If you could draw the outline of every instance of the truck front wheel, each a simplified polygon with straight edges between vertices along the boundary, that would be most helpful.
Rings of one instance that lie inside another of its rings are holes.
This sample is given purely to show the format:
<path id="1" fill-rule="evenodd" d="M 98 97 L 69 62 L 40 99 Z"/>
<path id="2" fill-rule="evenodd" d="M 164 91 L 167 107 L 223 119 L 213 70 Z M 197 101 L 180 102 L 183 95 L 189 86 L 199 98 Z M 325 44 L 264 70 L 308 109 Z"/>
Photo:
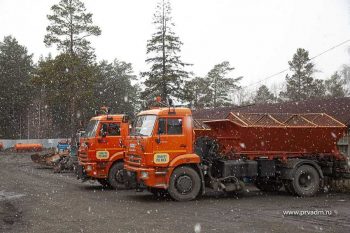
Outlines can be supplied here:
<path id="1" fill-rule="evenodd" d="M 108 177 L 108 181 L 112 188 L 117 189 L 123 189 L 125 188 L 124 177 L 124 167 L 123 162 L 118 162 L 114 164 L 113 165 L 110 169 Z"/>
<path id="2" fill-rule="evenodd" d="M 290 184 L 291 185 L 287 188 L 290 188 L 292 192 L 299 196 L 304 197 L 308 197 L 313 196 L 318 192 L 320 185 L 320 177 L 317 170 L 313 167 L 309 165 L 303 165 L 297 168 L 296 168 L 293 179 Z"/>
<path id="3" fill-rule="evenodd" d="M 194 169 L 190 167 L 183 166 L 175 169 L 172 174 L 170 178 L 170 182 L 168 190 L 169 193 L 172 198 L 178 201 L 189 201 L 195 199 L 198 195 L 200 191 L 201 187 L 201 183 L 200 178 L 198 174 Z"/>

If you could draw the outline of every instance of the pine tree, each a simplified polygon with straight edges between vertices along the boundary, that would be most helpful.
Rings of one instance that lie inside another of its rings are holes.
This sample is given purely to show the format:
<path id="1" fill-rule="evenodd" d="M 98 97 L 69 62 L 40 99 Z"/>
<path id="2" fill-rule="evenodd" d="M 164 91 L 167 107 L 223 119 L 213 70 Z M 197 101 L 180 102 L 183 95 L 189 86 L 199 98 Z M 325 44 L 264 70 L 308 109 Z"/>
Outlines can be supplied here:
<path id="1" fill-rule="evenodd" d="M 135 111 L 140 108 L 139 93 L 139 89 L 138 85 L 132 85 L 131 81 L 136 81 L 136 76 L 134 73 L 131 62 L 129 63 L 115 59 L 111 64 L 106 61 L 102 61 L 99 65 L 99 80 L 96 84 L 95 91 L 96 100 L 98 101 L 98 105 L 102 106 L 102 105 L 110 107 L 113 112 L 118 113 L 124 113 L 132 116 L 136 113 Z"/>
<path id="2" fill-rule="evenodd" d="M 226 77 L 234 69 L 227 60 L 223 62 L 218 64 L 213 67 L 208 73 L 206 77 L 207 82 L 209 86 L 209 92 L 207 95 L 207 99 L 210 99 L 210 106 L 215 107 L 222 106 L 230 104 L 231 100 L 229 97 L 230 93 L 240 88 L 237 83 L 243 78 L 241 77 L 236 78 Z"/>
<path id="3" fill-rule="evenodd" d="M 320 98 L 325 97 L 326 89 L 324 81 L 319 79 L 314 79 L 314 80 L 311 87 L 309 92 L 310 98 Z"/>
<path id="4" fill-rule="evenodd" d="M 64 53 L 74 54 L 90 58 L 93 54 L 92 49 L 90 46 L 90 41 L 87 40 L 87 37 L 100 35 L 101 31 L 99 27 L 93 25 L 91 13 L 86 13 L 86 9 L 83 2 L 79 0 L 61 0 L 59 3 L 51 7 L 52 13 L 51 15 L 47 15 L 48 20 L 50 21 L 50 25 L 46 29 L 48 33 L 45 35 L 44 42 L 48 47 L 56 43 L 58 49 Z"/>
<path id="5" fill-rule="evenodd" d="M 85 118 L 89 118 L 95 109 L 94 102 L 94 86 L 97 81 L 98 71 L 95 65 L 92 65 L 87 61 L 77 56 L 73 56 L 69 54 L 61 54 L 53 59 L 47 59 L 40 62 L 36 71 L 32 79 L 33 84 L 44 93 L 47 106 L 51 111 L 53 118 L 53 124 L 56 128 L 57 134 L 54 136 L 65 137 L 75 137 L 76 131 L 78 127 L 78 121 Z"/>
<path id="6" fill-rule="evenodd" d="M 15 138 L 19 138 L 24 124 L 22 121 L 27 120 L 26 115 L 32 96 L 30 84 L 30 76 L 33 71 L 34 67 L 33 68 L 32 54 L 28 54 L 27 48 L 19 44 L 17 40 L 11 36 L 7 36 L 0 44 L 0 120 L 0 137 Z"/>
<path id="7" fill-rule="evenodd" d="M 182 92 L 184 81 L 189 77 L 189 73 L 184 68 L 189 64 L 182 62 L 179 54 L 181 51 L 181 47 L 183 44 L 173 31 L 174 23 L 172 22 L 170 1 L 166 0 L 161 0 L 157 5 L 153 23 L 156 27 L 156 31 L 147 43 L 147 55 L 150 56 L 146 59 L 146 63 L 151 65 L 150 70 L 146 72 L 141 73 L 142 77 L 147 77 L 145 82 L 146 88 L 142 95 L 145 98 L 151 98 L 160 95 L 163 100 L 171 96 L 182 98 L 183 92 Z"/>
<path id="8" fill-rule="evenodd" d="M 310 60 L 308 51 L 299 47 L 294 55 L 292 61 L 288 62 L 290 70 L 294 73 L 290 76 L 288 75 L 286 76 L 287 86 L 287 90 L 280 93 L 282 99 L 285 99 L 294 101 L 298 101 L 314 97 L 320 97 L 323 95 L 322 90 L 324 90 L 324 86 L 322 80 L 314 80 L 313 75 L 315 71 L 314 65 Z"/>
<path id="9" fill-rule="evenodd" d="M 254 98 L 254 103 L 260 104 L 263 103 L 273 103 L 275 100 L 276 99 L 274 95 L 271 93 L 266 85 L 261 85 L 263 86 L 260 86 Z"/>
<path id="10" fill-rule="evenodd" d="M 186 82 L 184 88 L 184 100 L 189 102 L 189 107 L 198 108 L 202 108 L 208 106 L 208 102 L 209 104 L 211 100 L 210 97 L 210 93 L 208 80 L 200 77 L 196 77 L 196 78 Z"/>
<path id="11" fill-rule="evenodd" d="M 344 97 L 346 94 L 346 92 L 344 88 L 345 81 L 344 80 L 338 72 L 335 72 L 329 79 L 325 81 L 325 84 L 327 92 L 327 96 L 332 97 Z"/>

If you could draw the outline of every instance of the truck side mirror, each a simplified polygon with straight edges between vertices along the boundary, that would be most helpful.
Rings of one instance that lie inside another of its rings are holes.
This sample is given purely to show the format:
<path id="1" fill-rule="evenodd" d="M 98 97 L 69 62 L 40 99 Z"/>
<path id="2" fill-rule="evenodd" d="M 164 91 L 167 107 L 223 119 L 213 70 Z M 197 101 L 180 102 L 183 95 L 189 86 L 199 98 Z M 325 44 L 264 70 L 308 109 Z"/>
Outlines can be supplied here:
<path id="1" fill-rule="evenodd" d="M 83 137 L 85 133 L 85 131 L 83 130 L 81 131 L 79 131 L 78 134 L 79 137 Z"/>
<path id="2" fill-rule="evenodd" d="M 155 140 L 157 144 L 160 144 L 161 141 L 160 136 L 162 132 L 160 128 L 158 130 L 158 138 Z"/>
<path id="3" fill-rule="evenodd" d="M 123 124 L 124 123 L 128 123 L 129 119 L 129 116 L 128 115 L 124 115 L 122 119 Z"/>

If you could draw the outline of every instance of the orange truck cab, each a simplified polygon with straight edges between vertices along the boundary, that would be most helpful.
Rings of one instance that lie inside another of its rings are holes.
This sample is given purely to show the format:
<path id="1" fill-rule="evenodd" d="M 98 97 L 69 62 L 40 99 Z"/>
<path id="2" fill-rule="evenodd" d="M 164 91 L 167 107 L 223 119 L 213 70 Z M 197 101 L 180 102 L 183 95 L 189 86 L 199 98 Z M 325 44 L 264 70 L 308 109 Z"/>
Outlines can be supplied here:
<path id="1" fill-rule="evenodd" d="M 159 108 L 141 112 L 134 121 L 134 125 L 126 143 L 126 156 L 124 161 L 126 172 L 126 182 L 129 187 L 139 189 L 147 188 L 151 192 L 156 195 L 161 194 L 167 190 L 175 196 L 178 195 L 174 192 L 174 185 L 171 180 L 171 176 L 178 173 L 181 173 L 183 169 L 188 169 L 191 175 L 198 176 L 201 174 L 199 170 L 200 157 L 193 152 L 193 131 L 191 110 L 187 108 Z M 188 183 L 192 180 L 183 175 L 180 186 L 185 190 L 195 188 L 197 193 L 201 188 L 201 184 L 197 183 L 192 186 Z"/>
<path id="2" fill-rule="evenodd" d="M 157 196 L 168 194 L 177 201 L 190 201 L 205 193 L 206 188 L 229 193 L 243 190 L 246 183 L 252 183 L 263 192 L 279 191 L 284 186 L 286 191 L 293 195 L 310 197 L 314 195 L 322 188 L 324 178 L 350 177 L 350 170 L 345 156 L 339 153 L 336 147 L 336 142 L 345 134 L 346 126 L 340 122 L 324 113 L 306 114 L 252 114 L 230 113 L 226 119 L 208 121 L 204 122 L 211 129 L 194 129 L 191 110 L 187 108 L 178 108 L 168 107 L 144 111 L 138 114 L 126 143 L 126 153 L 124 161 L 125 172 L 124 177 L 125 184 L 129 187 L 141 190 L 146 189 Z"/>
<path id="3" fill-rule="evenodd" d="M 83 132 L 79 140 L 79 145 L 78 156 L 79 164 L 76 171 L 78 178 L 84 181 L 89 180 L 96 180 L 104 186 L 110 186 L 114 188 L 120 188 L 124 186 L 123 181 L 123 168 L 124 150 L 123 142 L 127 136 L 129 131 L 129 124 L 126 115 L 101 115 L 92 118 L 87 125 L 85 132 Z"/>

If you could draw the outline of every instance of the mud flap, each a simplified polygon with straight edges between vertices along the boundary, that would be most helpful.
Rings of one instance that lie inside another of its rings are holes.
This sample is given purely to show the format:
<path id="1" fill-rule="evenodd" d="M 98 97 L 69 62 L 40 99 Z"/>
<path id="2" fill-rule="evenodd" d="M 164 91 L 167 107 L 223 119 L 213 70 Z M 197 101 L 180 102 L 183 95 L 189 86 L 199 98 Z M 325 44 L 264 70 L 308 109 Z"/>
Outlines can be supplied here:
<path id="1" fill-rule="evenodd" d="M 201 166 L 197 164 L 196 167 L 197 165 L 197 171 L 198 169 L 201 180 L 201 195 L 204 195 L 205 193 L 205 181 L 203 171 L 204 170 Z"/>

